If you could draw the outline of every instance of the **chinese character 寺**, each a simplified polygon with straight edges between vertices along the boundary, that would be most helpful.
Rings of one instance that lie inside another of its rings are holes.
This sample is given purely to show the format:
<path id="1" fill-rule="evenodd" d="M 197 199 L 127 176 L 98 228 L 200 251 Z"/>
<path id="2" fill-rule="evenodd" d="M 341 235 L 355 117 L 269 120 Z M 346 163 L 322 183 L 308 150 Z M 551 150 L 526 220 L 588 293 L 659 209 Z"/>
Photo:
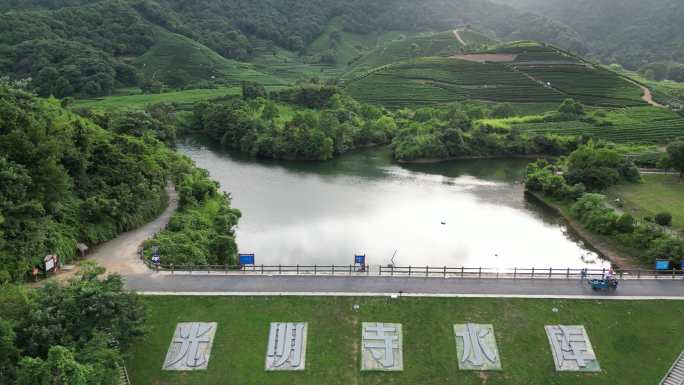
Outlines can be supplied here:
<path id="1" fill-rule="evenodd" d="M 395 348 L 399 348 L 398 343 L 398 337 L 396 334 L 397 331 L 395 327 L 388 327 L 378 323 L 376 326 L 367 326 L 364 331 L 364 348 L 369 350 L 373 358 L 384 367 L 393 367 L 395 363 L 394 350 Z"/>

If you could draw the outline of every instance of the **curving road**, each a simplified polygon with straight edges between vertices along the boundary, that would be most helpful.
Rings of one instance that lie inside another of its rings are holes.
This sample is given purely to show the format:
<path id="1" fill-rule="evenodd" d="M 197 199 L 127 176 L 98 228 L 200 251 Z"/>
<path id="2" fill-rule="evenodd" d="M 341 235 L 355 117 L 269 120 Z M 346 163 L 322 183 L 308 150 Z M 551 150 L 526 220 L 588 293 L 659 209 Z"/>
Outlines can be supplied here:
<path id="1" fill-rule="evenodd" d="M 96 261 L 100 265 L 106 268 L 108 273 L 116 273 L 123 276 L 136 275 L 144 275 L 150 273 L 149 269 L 141 262 L 138 256 L 138 249 L 143 242 L 152 238 L 156 234 L 165 228 L 174 212 L 178 207 L 178 196 L 173 185 L 166 186 L 166 193 L 169 199 L 168 205 L 161 215 L 152 221 L 136 229 L 121 234 L 115 238 L 100 245 L 96 246 L 93 250 L 88 253 L 87 259 Z M 79 270 L 77 269 L 62 272 L 56 276 L 56 279 L 62 281 L 70 278 Z"/>

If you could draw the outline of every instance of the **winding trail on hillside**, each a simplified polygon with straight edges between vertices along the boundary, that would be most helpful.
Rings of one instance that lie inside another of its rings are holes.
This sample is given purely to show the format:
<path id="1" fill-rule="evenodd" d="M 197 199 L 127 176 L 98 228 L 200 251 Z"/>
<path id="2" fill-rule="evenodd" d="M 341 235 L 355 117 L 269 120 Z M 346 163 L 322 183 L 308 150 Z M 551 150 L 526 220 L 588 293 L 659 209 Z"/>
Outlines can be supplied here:
<path id="1" fill-rule="evenodd" d="M 641 88 L 641 89 L 643 93 L 642 99 L 649 104 L 656 107 L 662 108 L 666 107 L 665 106 L 658 103 L 653 100 L 652 93 L 650 89 L 644 86 L 636 84 Z"/>
<path id="2" fill-rule="evenodd" d="M 178 195 L 175 189 L 172 185 L 168 185 L 165 190 L 169 200 L 166 209 L 157 218 L 138 228 L 121 234 L 112 240 L 103 243 L 97 246 L 87 255 L 87 259 L 95 261 L 106 269 L 108 273 L 116 273 L 123 276 L 138 275 L 145 275 L 151 273 L 148 268 L 140 259 L 138 255 L 138 251 L 143 242 L 154 237 L 156 234 L 164 229 L 170 221 L 171 217 L 178 207 Z M 60 272 L 55 278 L 59 281 L 64 281 L 74 276 L 78 270 L 78 266 L 72 270 Z"/>
<path id="3" fill-rule="evenodd" d="M 460 34 L 460 30 L 456 29 L 452 31 L 454 32 L 453 33 L 456 38 L 462 46 L 466 46 L 467 45 L 465 41 L 462 38 Z"/>
<path id="4" fill-rule="evenodd" d="M 660 104 L 654 100 L 652 94 L 651 90 L 647 87 L 646 87 L 627 77 L 623 77 L 624 79 L 640 88 L 642 91 L 642 100 L 649 104 L 649 105 L 660 108 L 666 108 L 664 105 Z"/>

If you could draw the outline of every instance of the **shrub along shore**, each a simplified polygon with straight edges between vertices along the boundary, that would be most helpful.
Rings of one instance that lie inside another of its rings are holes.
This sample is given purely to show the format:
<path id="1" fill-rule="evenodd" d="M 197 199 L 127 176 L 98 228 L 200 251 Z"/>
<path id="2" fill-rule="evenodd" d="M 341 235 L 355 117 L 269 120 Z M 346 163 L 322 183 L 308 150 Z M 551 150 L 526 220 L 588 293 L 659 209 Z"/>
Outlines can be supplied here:
<path id="1" fill-rule="evenodd" d="M 603 144 L 590 142 L 553 165 L 542 159 L 528 165 L 525 177 L 526 189 L 548 205 L 552 206 L 572 224 L 580 233 L 587 232 L 586 238 L 607 257 L 620 267 L 632 267 L 636 262 L 651 269 L 656 259 L 669 259 L 674 266 L 678 266 L 684 253 L 684 240 L 664 227 L 670 224 L 665 220 L 672 217 L 667 213 L 662 213 L 655 222 L 650 217 L 636 218 L 631 214 L 611 206 L 602 192 L 614 185 L 622 183 L 641 183 L 641 177 L 633 163 Z M 627 260 L 624 256 L 632 257 Z"/>

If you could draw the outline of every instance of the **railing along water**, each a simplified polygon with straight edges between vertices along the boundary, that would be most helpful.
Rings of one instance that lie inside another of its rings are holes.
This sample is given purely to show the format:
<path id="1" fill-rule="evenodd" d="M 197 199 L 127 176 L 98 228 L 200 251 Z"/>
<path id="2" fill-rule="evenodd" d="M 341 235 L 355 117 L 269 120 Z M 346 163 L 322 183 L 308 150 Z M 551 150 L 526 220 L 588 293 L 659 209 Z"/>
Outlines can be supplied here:
<path id="1" fill-rule="evenodd" d="M 543 268 L 534 267 L 526 268 L 515 267 L 509 268 L 429 266 L 410 266 L 379 265 L 375 266 L 365 265 L 255 265 L 244 266 L 224 265 L 190 265 L 156 264 L 142 258 L 145 264 L 154 271 L 175 274 L 232 275 L 266 275 L 333 276 L 364 276 L 393 277 L 483 279 L 576 279 L 601 277 L 608 273 L 608 269 L 554 268 L 549 267 Z M 618 269 L 611 272 L 616 279 L 684 279 L 684 271 L 676 269 L 661 271 L 642 269 Z"/>

